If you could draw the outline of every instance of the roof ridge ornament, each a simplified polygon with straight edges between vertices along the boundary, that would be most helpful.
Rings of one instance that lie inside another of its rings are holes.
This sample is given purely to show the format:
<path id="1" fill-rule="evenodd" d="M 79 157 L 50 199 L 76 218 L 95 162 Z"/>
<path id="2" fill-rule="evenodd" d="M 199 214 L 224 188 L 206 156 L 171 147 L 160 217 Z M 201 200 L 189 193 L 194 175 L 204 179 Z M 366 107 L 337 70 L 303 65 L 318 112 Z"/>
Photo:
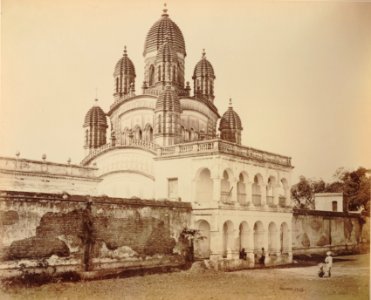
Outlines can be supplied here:
<path id="1" fill-rule="evenodd" d="M 124 47 L 123 56 L 127 56 L 127 49 L 126 44 Z"/>
<path id="2" fill-rule="evenodd" d="M 164 4 L 163 12 L 162 16 L 166 16 L 165 17 L 169 16 L 167 12 L 168 12 L 167 5 L 166 1 Z"/>
<path id="3" fill-rule="evenodd" d="M 203 49 L 202 54 L 202 58 L 206 58 L 206 54 L 205 49 Z"/>
<path id="4" fill-rule="evenodd" d="M 229 101 L 229 108 L 232 108 L 232 98 L 230 98 Z"/>

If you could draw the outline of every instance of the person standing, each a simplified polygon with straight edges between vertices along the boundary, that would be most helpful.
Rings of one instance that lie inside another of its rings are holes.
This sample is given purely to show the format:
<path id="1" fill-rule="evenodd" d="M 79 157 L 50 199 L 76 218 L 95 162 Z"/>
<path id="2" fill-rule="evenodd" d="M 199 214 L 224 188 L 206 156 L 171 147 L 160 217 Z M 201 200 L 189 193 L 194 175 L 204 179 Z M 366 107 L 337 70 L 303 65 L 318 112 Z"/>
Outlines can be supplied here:
<path id="1" fill-rule="evenodd" d="M 265 265 L 265 250 L 263 246 L 262 251 L 262 253 L 260 259 L 259 258 L 259 262 L 261 265 Z"/>
<path id="2" fill-rule="evenodd" d="M 333 254 L 329 251 L 328 250 L 327 255 L 325 259 L 326 272 L 328 273 L 328 277 L 331 277 L 331 270 L 333 262 L 333 258 L 331 254 Z"/>

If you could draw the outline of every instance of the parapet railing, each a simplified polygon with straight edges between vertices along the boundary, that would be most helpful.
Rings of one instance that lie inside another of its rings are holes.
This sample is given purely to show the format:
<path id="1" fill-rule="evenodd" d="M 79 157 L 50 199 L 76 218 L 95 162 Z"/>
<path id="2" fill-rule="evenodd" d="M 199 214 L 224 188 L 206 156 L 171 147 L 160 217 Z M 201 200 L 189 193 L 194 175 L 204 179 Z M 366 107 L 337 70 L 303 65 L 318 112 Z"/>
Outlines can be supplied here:
<path id="1" fill-rule="evenodd" d="M 284 166 L 291 167 L 291 158 L 289 157 L 260 150 L 235 144 L 217 139 L 213 139 L 215 140 L 200 141 L 183 144 L 181 144 L 165 147 L 159 147 L 157 150 L 157 156 L 162 157 L 177 155 L 188 154 L 194 154 L 211 153 L 216 152 L 230 154 L 239 156 L 251 159 L 265 162 L 269 162 L 282 165 Z"/>
<path id="2" fill-rule="evenodd" d="M 146 140 L 141 140 L 131 139 L 131 140 L 118 144 L 114 145 L 114 146 L 110 143 L 108 143 L 98 148 L 91 150 L 87 156 L 81 161 L 81 164 L 84 165 L 86 164 L 92 159 L 98 155 L 106 151 L 115 149 L 126 148 L 138 148 L 150 151 L 154 154 L 156 153 L 156 145 L 151 142 L 145 141 Z"/>
<path id="3" fill-rule="evenodd" d="M 217 139 L 178 144 L 164 147 L 160 147 L 151 142 L 148 142 L 144 140 L 138 140 L 133 139 L 113 146 L 109 143 L 93 150 L 85 157 L 81 163 L 84 165 L 97 155 L 110 149 L 116 149 L 128 147 L 133 147 L 148 150 L 153 153 L 158 157 L 166 157 L 199 154 L 224 153 L 234 155 L 258 161 L 275 163 L 287 167 L 291 167 L 291 158 L 289 157 L 239 145 Z"/>
<path id="4" fill-rule="evenodd" d="M 18 172 L 34 174 L 46 173 L 49 175 L 58 175 L 69 176 L 82 177 L 95 178 L 95 173 L 96 169 L 87 167 L 84 167 L 80 165 L 72 164 L 69 161 L 67 164 L 55 163 L 46 160 L 46 156 L 44 160 L 34 160 L 26 159 L 18 157 L 14 158 L 10 157 L 0 157 L 0 170 L 4 172 Z"/>

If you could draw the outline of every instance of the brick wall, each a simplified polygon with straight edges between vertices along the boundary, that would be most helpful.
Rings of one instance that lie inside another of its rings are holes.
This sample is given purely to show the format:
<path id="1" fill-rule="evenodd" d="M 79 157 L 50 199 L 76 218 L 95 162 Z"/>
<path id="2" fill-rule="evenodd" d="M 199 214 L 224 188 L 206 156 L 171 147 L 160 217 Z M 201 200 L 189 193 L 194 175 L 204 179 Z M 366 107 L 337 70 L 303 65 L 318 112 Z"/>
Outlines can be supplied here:
<path id="1" fill-rule="evenodd" d="M 180 202 L 94 197 L 71 195 L 2 191 L 0 195 L 0 215 L 1 219 L 0 232 L 0 251 L 1 257 L 0 270 L 15 269 L 22 263 L 32 267 L 46 261 L 48 265 L 61 266 L 72 266 L 76 269 L 94 270 L 98 269 L 142 266 L 165 265 L 169 263 L 180 264 L 184 262 L 184 250 L 186 246 L 179 239 L 181 231 L 190 224 L 191 208 L 189 203 Z"/>
<path id="2" fill-rule="evenodd" d="M 292 228 L 292 241 L 293 253 L 294 255 L 303 254 L 324 254 L 325 252 L 330 250 L 336 253 L 353 253 L 359 251 L 359 247 L 362 230 L 362 223 L 361 216 L 357 214 L 340 213 L 319 211 L 296 210 L 293 215 Z"/>

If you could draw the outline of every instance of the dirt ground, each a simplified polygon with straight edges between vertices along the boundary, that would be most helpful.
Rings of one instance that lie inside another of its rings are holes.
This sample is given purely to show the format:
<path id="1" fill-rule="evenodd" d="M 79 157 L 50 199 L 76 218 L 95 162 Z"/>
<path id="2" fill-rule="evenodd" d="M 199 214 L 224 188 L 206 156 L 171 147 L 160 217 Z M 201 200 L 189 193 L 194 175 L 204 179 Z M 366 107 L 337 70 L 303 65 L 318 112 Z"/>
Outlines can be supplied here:
<path id="1" fill-rule="evenodd" d="M 48 284 L 39 287 L 27 288 L 19 288 L 1 292 L 0 299 L 106 299 L 141 300 L 174 299 L 178 300 L 185 299 L 200 299 L 283 299 L 287 300 L 294 299 L 369 299 L 369 277 L 370 273 L 369 262 L 369 255 L 350 256 L 336 257 L 331 278 L 318 278 L 317 273 L 318 269 L 317 265 L 313 266 L 267 269 L 249 270 L 225 273 L 206 270 L 191 270 L 172 273 L 113 279 L 97 281 L 75 282 Z"/>

